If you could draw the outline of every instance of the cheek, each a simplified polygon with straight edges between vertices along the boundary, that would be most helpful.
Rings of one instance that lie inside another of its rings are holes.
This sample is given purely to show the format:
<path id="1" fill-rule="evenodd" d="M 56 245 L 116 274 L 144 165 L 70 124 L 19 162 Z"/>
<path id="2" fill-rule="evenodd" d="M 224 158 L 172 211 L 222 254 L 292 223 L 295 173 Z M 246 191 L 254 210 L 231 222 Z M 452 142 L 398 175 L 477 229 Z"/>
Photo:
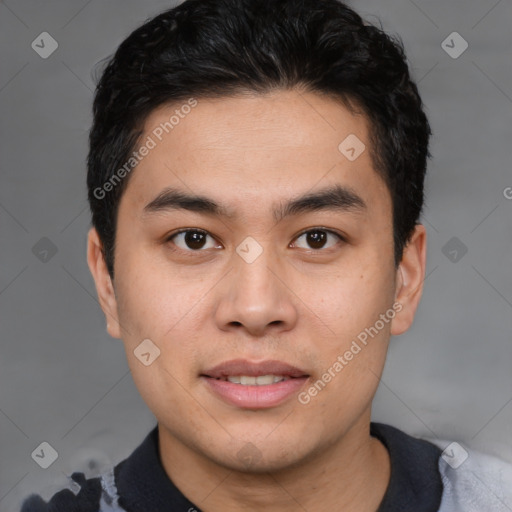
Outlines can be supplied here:
<path id="1" fill-rule="evenodd" d="M 121 323 L 126 326 L 130 338 L 141 337 L 147 337 L 162 341 L 168 338 L 172 339 L 182 326 L 193 321 L 197 313 L 197 307 L 203 298 L 208 285 L 201 280 L 187 280 L 168 268 L 163 268 L 140 256 L 133 255 L 118 264 L 120 269 L 116 269 L 118 282 L 118 310 Z"/>
<path id="2" fill-rule="evenodd" d="M 312 282 L 308 282 L 307 290 L 303 292 L 307 298 L 306 303 L 321 322 L 328 327 L 328 338 L 346 340 L 353 337 L 366 328 L 372 326 L 382 313 L 392 306 L 394 294 L 394 276 L 392 272 L 386 273 L 375 266 L 366 265 L 334 274 L 323 280 L 321 286 Z"/>
<path id="3" fill-rule="evenodd" d="M 177 381 L 185 383 L 190 377 L 188 372 L 197 364 L 201 338 L 198 327 L 204 323 L 204 319 L 200 318 L 204 308 L 205 292 L 210 286 L 199 281 L 192 281 L 158 267 L 132 255 L 119 264 L 117 271 L 118 287 L 118 310 L 120 322 L 125 329 L 123 339 L 129 364 L 138 387 L 149 403 L 158 399 L 158 390 L 179 388 Z M 158 348 L 153 350 L 159 355 L 150 366 L 145 366 L 136 356 L 142 342 L 148 338 Z"/>
<path id="4" fill-rule="evenodd" d="M 329 336 L 320 340 L 323 347 L 320 366 L 324 373 L 316 377 L 322 381 L 317 387 L 322 387 L 325 382 L 331 393 L 319 393 L 320 401 L 327 407 L 330 400 L 341 400 L 345 406 L 351 405 L 356 408 L 371 399 L 377 386 L 385 361 L 389 339 L 391 322 L 395 314 L 393 307 L 394 279 L 393 272 L 386 273 L 368 265 L 349 276 L 341 276 L 333 280 L 328 295 L 321 298 L 317 297 L 317 313 L 329 326 L 332 331 Z"/>
<path id="5" fill-rule="evenodd" d="M 378 386 L 380 377 L 384 367 L 388 347 L 390 319 L 381 326 L 378 316 L 376 321 L 359 321 L 358 325 L 353 322 L 348 326 L 339 324 L 339 330 L 345 329 L 345 333 L 338 337 L 336 341 L 326 346 L 324 343 L 324 349 L 319 366 L 322 370 L 313 380 L 311 384 L 301 395 L 301 404 L 309 401 L 316 414 L 320 415 L 324 424 L 345 422 L 351 417 L 357 417 L 369 406 Z"/>

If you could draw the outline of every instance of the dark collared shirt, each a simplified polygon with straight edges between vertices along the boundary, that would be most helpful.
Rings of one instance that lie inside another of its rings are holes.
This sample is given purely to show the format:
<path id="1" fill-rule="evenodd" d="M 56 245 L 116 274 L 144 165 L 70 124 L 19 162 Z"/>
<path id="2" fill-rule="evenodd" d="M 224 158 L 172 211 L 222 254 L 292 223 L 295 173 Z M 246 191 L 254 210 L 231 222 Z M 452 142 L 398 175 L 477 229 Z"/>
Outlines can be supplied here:
<path id="1" fill-rule="evenodd" d="M 156 426 L 129 457 L 116 465 L 112 474 L 86 480 L 83 473 L 73 473 L 71 478 L 81 486 L 80 491 L 75 495 L 69 488 L 56 493 L 47 504 L 38 495 L 32 495 L 24 502 L 21 512 L 201 512 L 200 508 L 186 498 L 168 477 L 160 461 L 158 446 L 158 431 Z M 390 481 L 386 492 L 377 512 L 438 512 L 443 494 L 443 483 L 439 468 L 441 449 L 430 442 L 412 437 L 391 426 L 378 423 L 370 423 L 370 433 L 385 445 L 390 455 L 391 467 Z"/>

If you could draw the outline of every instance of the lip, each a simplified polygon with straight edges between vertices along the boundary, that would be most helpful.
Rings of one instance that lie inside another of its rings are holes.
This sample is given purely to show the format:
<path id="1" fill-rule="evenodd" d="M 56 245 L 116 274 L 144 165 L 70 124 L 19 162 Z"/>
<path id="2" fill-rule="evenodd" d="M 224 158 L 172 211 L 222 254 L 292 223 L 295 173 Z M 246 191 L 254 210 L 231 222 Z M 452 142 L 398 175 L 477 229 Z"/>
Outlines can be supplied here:
<path id="1" fill-rule="evenodd" d="M 216 379 L 231 376 L 245 375 L 250 376 L 261 376 L 270 374 L 286 376 L 296 378 L 308 376 L 307 372 L 299 368 L 277 360 L 269 360 L 258 362 L 253 362 L 242 359 L 237 359 L 224 362 L 214 367 L 203 372 L 202 375 Z"/>
<path id="2" fill-rule="evenodd" d="M 205 371 L 200 377 L 210 391 L 218 398 L 231 405 L 246 409 L 264 409 L 278 406 L 294 395 L 296 395 L 309 379 L 309 375 L 304 370 L 280 361 L 269 360 L 256 363 L 240 359 L 225 362 Z M 291 377 L 284 381 L 267 385 L 244 385 L 233 383 L 223 379 L 229 376 L 236 376 L 243 375 L 256 377 L 270 374 Z"/>

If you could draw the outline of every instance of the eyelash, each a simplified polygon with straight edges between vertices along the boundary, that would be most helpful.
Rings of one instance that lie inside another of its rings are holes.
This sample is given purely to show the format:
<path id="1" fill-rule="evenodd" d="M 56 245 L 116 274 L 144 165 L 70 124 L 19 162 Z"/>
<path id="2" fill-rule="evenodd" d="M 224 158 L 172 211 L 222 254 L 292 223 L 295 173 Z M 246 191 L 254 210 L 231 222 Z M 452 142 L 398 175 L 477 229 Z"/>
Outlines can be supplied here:
<path id="1" fill-rule="evenodd" d="M 342 242 L 346 242 L 346 238 L 339 233 L 330 229 L 325 228 L 321 227 L 314 227 L 301 232 L 296 236 L 294 240 L 295 240 L 306 234 L 318 231 L 327 233 L 335 236 Z M 210 236 L 214 238 L 210 233 L 204 230 L 196 228 L 189 228 L 185 229 L 182 229 L 173 233 L 166 238 L 165 242 L 172 242 L 173 238 L 182 233 L 199 233 Z M 193 253 L 198 253 L 206 251 L 202 249 L 194 250 L 190 249 L 186 250 L 178 247 L 172 250 Z M 326 249 L 310 249 L 310 251 L 315 252 L 326 252 L 333 247 L 330 247 Z"/>

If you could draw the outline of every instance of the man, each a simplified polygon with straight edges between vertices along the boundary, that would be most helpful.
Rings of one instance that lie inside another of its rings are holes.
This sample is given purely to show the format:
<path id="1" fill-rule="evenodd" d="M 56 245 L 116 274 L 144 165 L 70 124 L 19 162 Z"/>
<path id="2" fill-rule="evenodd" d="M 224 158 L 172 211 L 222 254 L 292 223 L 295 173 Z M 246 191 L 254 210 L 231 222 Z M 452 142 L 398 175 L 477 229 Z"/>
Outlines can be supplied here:
<path id="1" fill-rule="evenodd" d="M 426 230 L 420 223 L 430 130 L 417 89 L 410 76 L 401 44 L 336 0 L 188 0 L 137 28 L 120 46 L 103 73 L 95 95 L 87 178 L 93 225 L 88 238 L 88 261 L 111 336 L 123 340 L 133 380 L 159 423 L 132 455 L 100 478 L 85 480 L 83 473 L 71 475 L 81 488 L 76 497 L 69 489 L 57 493 L 47 505 L 36 495 L 24 502 L 24 511 L 296 511 L 338 510 L 360 512 L 506 510 L 507 472 L 498 483 L 462 467 L 456 470 L 446 463 L 439 446 L 370 420 L 372 402 L 384 367 L 390 336 L 403 334 L 411 325 L 422 293 L 426 254 Z"/>

